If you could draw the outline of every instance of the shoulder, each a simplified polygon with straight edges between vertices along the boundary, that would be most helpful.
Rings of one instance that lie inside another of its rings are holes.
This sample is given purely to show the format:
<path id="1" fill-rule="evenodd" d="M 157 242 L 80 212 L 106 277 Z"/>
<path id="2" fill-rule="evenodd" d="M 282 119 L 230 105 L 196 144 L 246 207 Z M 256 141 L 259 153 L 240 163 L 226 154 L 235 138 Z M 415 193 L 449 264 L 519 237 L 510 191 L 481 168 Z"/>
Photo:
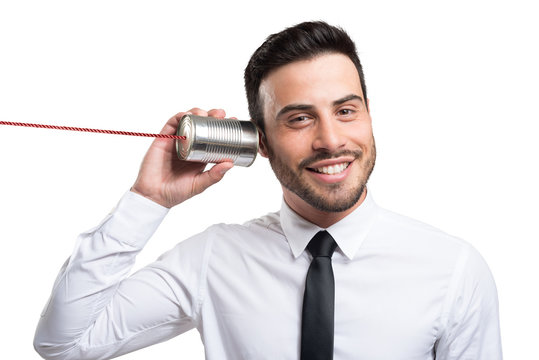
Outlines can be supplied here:
<path id="1" fill-rule="evenodd" d="M 472 282 L 491 277 L 485 262 L 479 253 L 469 242 L 423 222 L 379 207 L 377 214 L 375 224 L 371 230 L 365 247 L 372 252 L 380 254 L 386 259 L 390 259 L 394 263 L 400 263 L 405 264 L 413 269 L 422 271 L 439 279 L 446 279 L 442 282 L 447 286 L 451 283 L 460 282 L 466 279 Z"/>
<path id="2" fill-rule="evenodd" d="M 236 237 L 245 235 L 270 234 L 278 235 L 283 233 L 280 222 L 279 212 L 273 212 L 260 217 L 252 219 L 242 224 L 231 224 L 221 223 L 210 226 L 204 233 L 208 236 L 218 239 L 225 238 Z"/>
<path id="3" fill-rule="evenodd" d="M 201 251 L 205 248 L 218 245 L 225 246 L 234 246 L 258 241 L 270 238 L 275 238 L 284 237 L 280 222 L 279 212 L 274 212 L 248 221 L 242 224 L 231 224 L 221 223 L 212 225 L 205 230 L 179 243 L 177 246 L 184 251 Z"/>
<path id="4" fill-rule="evenodd" d="M 495 292 L 494 282 L 488 265 L 477 249 L 467 241 L 447 233 L 435 227 L 420 221 L 396 213 L 385 209 L 379 208 L 377 219 L 378 226 L 374 228 L 374 236 L 382 243 L 418 261 L 423 258 L 433 269 L 446 269 L 451 275 L 449 287 L 467 287 L 470 292 L 481 283 L 485 288 L 485 292 Z"/>
<path id="5" fill-rule="evenodd" d="M 486 262 L 477 249 L 468 242 L 425 223 L 390 211 L 380 207 L 377 216 L 377 223 L 372 232 L 375 245 L 383 248 L 383 253 L 391 255 L 393 260 L 414 264 L 413 269 L 430 278 L 435 279 L 433 289 L 438 289 L 443 296 L 441 314 L 441 336 L 453 338 L 459 334 L 481 328 L 481 331 L 492 332 L 492 339 L 498 338 L 498 308 L 497 291 L 494 279 Z M 466 338 L 474 336 L 470 333 Z"/>
<path id="6" fill-rule="evenodd" d="M 383 208 L 378 208 L 377 217 L 377 225 L 374 229 L 374 235 L 385 238 L 395 246 L 404 246 L 408 248 L 421 249 L 428 251 L 445 252 L 445 254 L 467 252 L 472 249 L 471 245 L 466 241 L 456 236 L 449 234 L 438 228 L 421 221 L 391 211 Z"/>
<path id="7" fill-rule="evenodd" d="M 235 256 L 241 252 L 248 252 L 250 248 L 259 248 L 265 246 L 264 244 L 269 243 L 281 242 L 284 237 L 280 224 L 278 211 L 249 221 L 243 224 L 226 224 L 222 223 L 211 225 L 203 231 L 187 238 L 181 241 L 171 249 L 160 256 L 157 263 L 165 266 L 182 267 L 184 272 L 188 270 L 201 272 L 207 265 L 210 260 L 216 253 L 223 257 Z"/>

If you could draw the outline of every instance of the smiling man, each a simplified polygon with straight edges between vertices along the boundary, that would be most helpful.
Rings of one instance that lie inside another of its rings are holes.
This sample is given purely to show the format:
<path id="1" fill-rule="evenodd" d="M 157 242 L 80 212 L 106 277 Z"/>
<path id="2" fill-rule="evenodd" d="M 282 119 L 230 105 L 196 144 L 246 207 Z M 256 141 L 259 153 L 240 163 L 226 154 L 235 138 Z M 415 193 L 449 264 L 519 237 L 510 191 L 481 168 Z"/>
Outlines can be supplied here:
<path id="1" fill-rule="evenodd" d="M 367 180 L 373 169 L 376 155 L 371 120 L 356 67 L 348 56 L 338 53 L 320 54 L 313 58 L 294 62 L 280 67 L 272 72 L 261 82 L 259 95 L 264 109 L 264 127 L 266 135 L 262 144 L 262 154 L 268 157 L 272 167 L 283 188 L 284 199 L 292 209 L 306 219 L 322 227 L 327 227 L 343 218 L 360 205 L 365 195 Z"/>
<path id="2" fill-rule="evenodd" d="M 267 156 L 284 192 L 281 210 L 240 225 L 216 225 L 183 242 L 134 275 L 128 275 L 136 257 L 172 206 L 178 205 L 219 181 L 233 165 L 224 161 L 205 171 L 205 165 L 178 160 L 172 143 L 157 139 L 148 150 L 135 183 L 108 217 L 96 228 L 81 235 L 74 252 L 62 269 L 40 320 L 33 345 L 45 359 L 108 359 L 168 339 L 196 327 L 201 335 L 207 359 L 254 359 L 351 360 L 394 359 L 501 360 L 501 351 L 496 288 L 486 263 L 469 244 L 422 223 L 378 207 L 366 185 L 375 163 L 376 152 L 363 72 L 354 44 L 344 31 L 322 22 L 307 22 L 270 36 L 254 53 L 244 73 L 250 115 L 260 129 L 261 155 Z M 161 133 L 173 134 L 183 112 L 169 119 Z M 225 117 L 224 111 L 192 109 L 191 114 Z"/>

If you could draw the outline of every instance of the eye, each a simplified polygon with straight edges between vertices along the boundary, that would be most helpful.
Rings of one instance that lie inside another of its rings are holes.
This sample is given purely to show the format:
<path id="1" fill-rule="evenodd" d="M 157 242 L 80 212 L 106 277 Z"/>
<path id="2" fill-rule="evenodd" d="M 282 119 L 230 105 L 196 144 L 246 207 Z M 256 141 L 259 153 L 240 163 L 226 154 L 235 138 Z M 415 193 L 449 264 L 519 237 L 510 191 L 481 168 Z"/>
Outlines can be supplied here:
<path id="1" fill-rule="evenodd" d="M 313 117 L 308 114 L 293 114 L 286 120 L 286 124 L 289 128 L 296 129 L 301 129 L 306 127 L 310 124 L 312 123 Z"/>
<path id="2" fill-rule="evenodd" d="M 354 110 L 347 108 L 343 108 L 345 109 L 341 109 L 338 111 L 338 115 L 347 116 L 349 116 L 355 113 L 355 110 Z"/>
<path id="3" fill-rule="evenodd" d="M 309 118 L 308 116 L 302 115 L 303 116 L 299 116 L 289 119 L 289 122 L 293 123 L 296 122 L 303 122 L 308 120 Z"/>

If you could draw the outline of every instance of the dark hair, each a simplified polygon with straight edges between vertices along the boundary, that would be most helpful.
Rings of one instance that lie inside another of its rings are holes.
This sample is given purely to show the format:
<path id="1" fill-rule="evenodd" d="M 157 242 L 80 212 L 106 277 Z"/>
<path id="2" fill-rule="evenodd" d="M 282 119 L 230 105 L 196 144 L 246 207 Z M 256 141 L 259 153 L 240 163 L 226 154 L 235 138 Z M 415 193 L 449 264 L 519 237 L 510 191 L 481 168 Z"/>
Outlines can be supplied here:
<path id="1" fill-rule="evenodd" d="M 367 94 L 362 67 L 357 53 L 355 44 L 344 30 L 321 21 L 315 22 L 304 22 L 269 36 L 266 40 L 253 54 L 245 70 L 244 79 L 250 117 L 255 121 L 261 131 L 264 132 L 263 105 L 260 100 L 259 89 L 262 81 L 269 73 L 278 68 L 296 61 L 312 59 L 318 55 L 326 53 L 340 53 L 349 57 L 358 71 L 363 95 L 366 102 Z"/>

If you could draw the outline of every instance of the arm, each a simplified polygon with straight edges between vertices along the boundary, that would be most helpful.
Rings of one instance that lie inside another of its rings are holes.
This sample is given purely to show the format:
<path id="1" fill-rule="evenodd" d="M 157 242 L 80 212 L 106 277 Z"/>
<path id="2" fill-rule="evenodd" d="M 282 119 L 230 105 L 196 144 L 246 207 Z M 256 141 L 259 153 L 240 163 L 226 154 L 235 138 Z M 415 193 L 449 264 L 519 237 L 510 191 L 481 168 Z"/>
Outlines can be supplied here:
<path id="1" fill-rule="evenodd" d="M 436 344 L 436 359 L 443 360 L 502 360 L 502 355 L 499 320 L 497 290 L 491 273 L 486 263 L 476 250 L 469 246 L 464 252 L 457 267 L 452 284 L 451 284 L 442 315 L 442 332 Z"/>
<path id="2" fill-rule="evenodd" d="M 171 266 L 166 266 L 167 262 L 158 262 L 128 277 L 137 255 L 157 228 L 170 208 L 201 192 L 221 179 L 226 171 L 233 166 L 229 163 L 218 164 L 204 172 L 205 164 L 180 161 L 176 156 L 173 140 L 156 139 L 146 154 L 137 179 L 131 191 L 124 196 L 114 211 L 96 228 L 79 236 L 75 250 L 58 275 L 49 301 L 44 309 L 35 334 L 34 347 L 45 359 L 108 359 L 170 338 L 196 326 L 196 315 L 197 277 L 182 277 L 178 272 L 196 272 L 192 261 L 189 268 L 182 269 L 183 264 Z M 168 120 L 161 133 L 174 133 L 181 113 Z M 192 113 L 224 118 L 223 110 L 214 110 L 209 113 L 193 108 Z M 204 249 L 188 254 L 194 258 L 202 256 Z M 168 256 L 175 256 L 180 251 L 178 246 Z"/>
<path id="3" fill-rule="evenodd" d="M 146 292 L 131 292 L 126 297 L 120 290 L 122 280 L 126 278 L 135 261 L 136 256 L 167 213 L 167 209 L 133 193 L 127 193 L 122 199 L 115 210 L 96 228 L 80 235 L 72 255 L 62 269 L 56 280 L 51 296 L 43 312 L 37 328 L 34 343 L 36 349 L 45 359 L 80 359 L 107 358 L 110 353 L 118 351 L 118 346 L 133 336 L 133 329 L 128 329 L 122 312 L 130 312 L 126 306 L 129 299 L 134 299 L 138 302 L 146 300 L 145 295 L 152 296 Z M 153 292 L 158 292 L 158 288 L 163 288 L 162 284 L 157 283 Z M 104 344 L 114 345 L 107 349 L 99 345 Z M 169 304 L 167 312 L 172 311 L 173 304 Z M 166 301 L 166 296 L 161 296 L 160 302 Z"/>

